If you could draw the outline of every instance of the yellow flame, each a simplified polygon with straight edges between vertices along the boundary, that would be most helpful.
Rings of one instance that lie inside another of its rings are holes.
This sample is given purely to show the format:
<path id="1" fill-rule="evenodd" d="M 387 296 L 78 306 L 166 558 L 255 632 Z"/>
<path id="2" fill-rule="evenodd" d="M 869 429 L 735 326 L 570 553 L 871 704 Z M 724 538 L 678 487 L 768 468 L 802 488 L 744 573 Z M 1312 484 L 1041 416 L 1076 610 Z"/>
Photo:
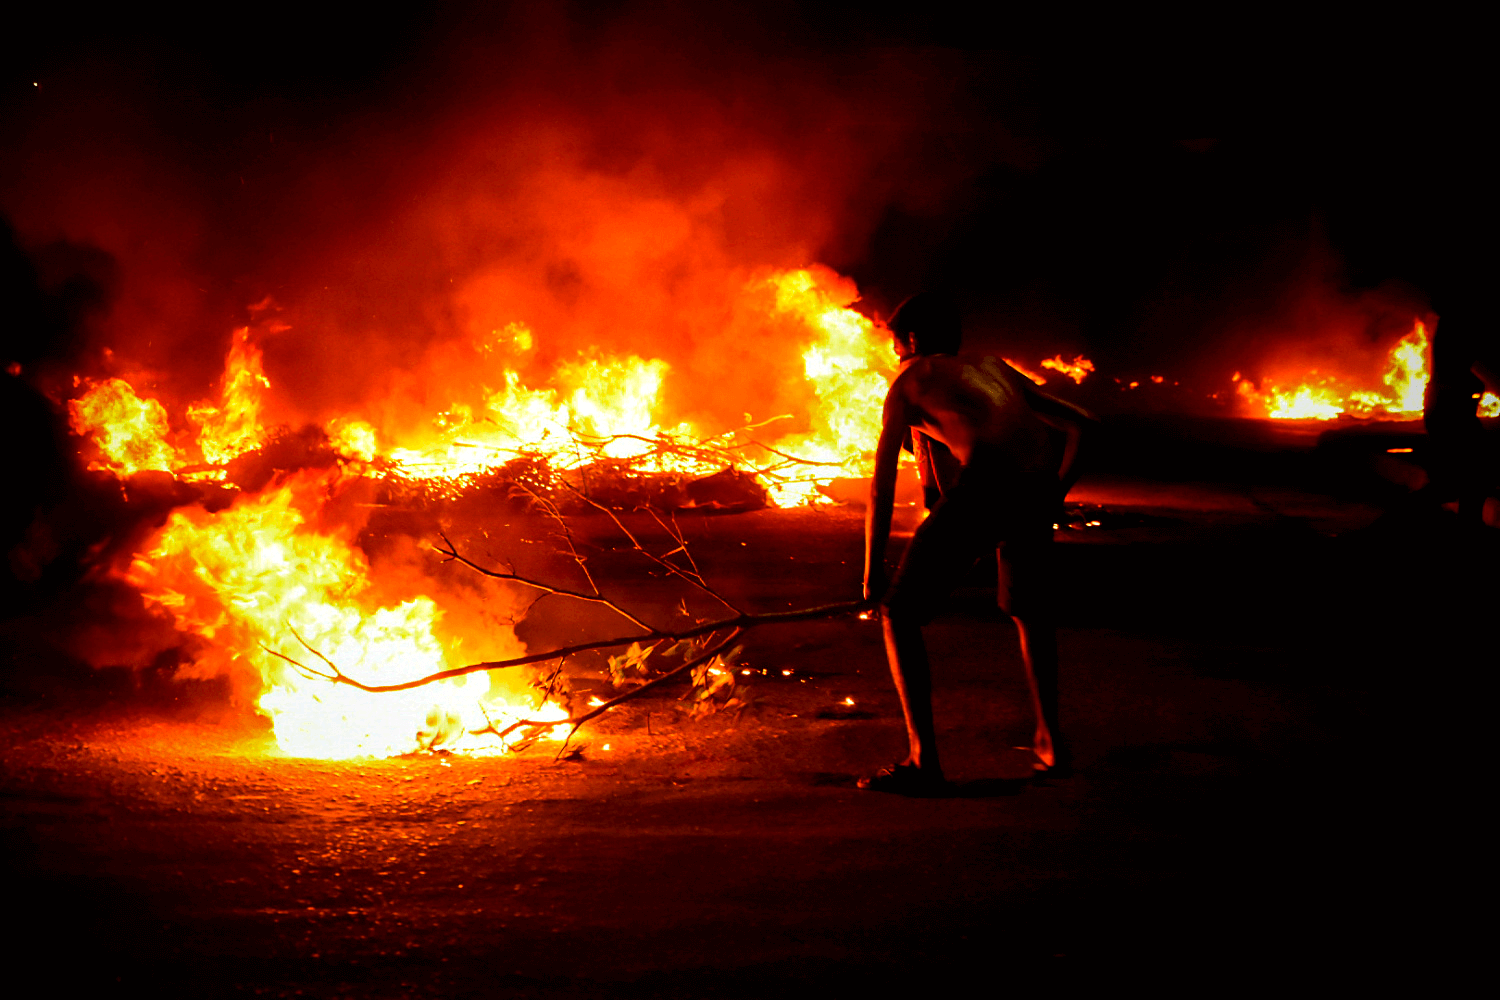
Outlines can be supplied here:
<path id="1" fill-rule="evenodd" d="M 324 656 L 348 675 L 370 684 L 402 683 L 456 665 L 434 631 L 442 613 L 431 598 L 420 594 L 396 605 L 378 606 L 370 596 L 369 563 L 342 532 L 313 530 L 306 511 L 318 509 L 329 487 L 325 473 L 303 473 L 257 496 L 242 496 L 229 508 L 212 515 L 198 507 L 175 511 L 131 567 L 129 578 L 150 602 L 170 614 L 178 628 L 211 641 L 203 660 L 249 660 L 261 682 L 259 708 L 272 719 L 278 746 L 292 755 L 323 758 L 391 755 L 438 746 L 453 749 L 504 749 L 492 734 L 474 735 L 490 719 L 527 718 L 553 720 L 566 716 L 556 705 L 542 714 L 519 705 L 487 704 L 489 678 L 478 673 L 404 692 L 374 694 L 309 676 L 270 651 L 277 651 L 321 670 Z"/>
<path id="2" fill-rule="evenodd" d="M 1060 354 L 1052 358 L 1041 361 L 1041 367 L 1055 370 L 1072 379 L 1076 384 L 1080 384 L 1089 374 L 1096 370 L 1092 361 L 1081 355 L 1077 355 L 1072 362 L 1066 362 Z"/>
<path id="3" fill-rule="evenodd" d="M 804 376 L 811 384 L 817 400 L 810 414 L 811 431 L 782 438 L 775 447 L 811 461 L 833 463 L 841 467 L 799 482 L 769 484 L 772 498 L 784 505 L 817 501 L 817 479 L 829 480 L 835 475 L 862 475 L 879 438 L 882 410 L 894 359 L 887 342 L 878 335 L 872 321 L 848 307 L 858 298 L 851 282 L 841 286 L 808 268 L 775 273 L 768 279 L 775 296 L 775 311 L 801 320 L 812 336 L 803 353 Z"/>
<path id="4" fill-rule="evenodd" d="M 1347 414 L 1364 418 L 1409 418 L 1422 414 L 1424 394 L 1429 380 L 1429 341 L 1425 324 L 1417 319 L 1412 329 L 1391 348 L 1382 378 L 1386 388 L 1380 391 L 1341 388 L 1338 379 L 1311 371 L 1297 386 L 1285 388 L 1266 380 L 1260 389 L 1235 373 L 1238 394 L 1250 407 L 1273 419 L 1306 419 L 1329 420 Z"/>
<path id="5" fill-rule="evenodd" d="M 90 463 L 89 468 L 126 476 L 143 471 L 170 471 L 182 465 L 182 456 L 166 440 L 169 430 L 168 416 L 164 407 L 154 399 L 141 399 L 129 383 L 117 378 L 110 378 L 91 385 L 82 397 L 68 401 L 70 427 L 76 434 L 93 439 L 103 457 Z"/>
<path id="6" fill-rule="evenodd" d="M 259 449 L 265 442 L 265 431 L 261 424 L 264 390 L 271 386 L 263 370 L 262 351 L 253 343 L 250 327 L 241 327 L 234 332 L 222 382 L 221 402 L 216 406 L 203 401 L 188 407 L 188 419 L 200 428 L 198 442 L 205 461 L 220 466 L 245 452 Z"/>

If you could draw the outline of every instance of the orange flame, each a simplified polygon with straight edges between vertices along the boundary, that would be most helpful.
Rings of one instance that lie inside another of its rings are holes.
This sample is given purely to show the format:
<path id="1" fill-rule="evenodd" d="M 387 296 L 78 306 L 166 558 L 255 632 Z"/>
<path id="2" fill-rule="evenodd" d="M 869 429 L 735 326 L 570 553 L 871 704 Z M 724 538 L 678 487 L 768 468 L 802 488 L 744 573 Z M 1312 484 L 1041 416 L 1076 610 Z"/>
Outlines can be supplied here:
<path id="1" fill-rule="evenodd" d="M 260 420 L 263 404 L 263 392 L 271 386 L 264 372 L 262 350 L 252 342 L 249 326 L 235 330 L 226 360 L 220 405 L 215 406 L 204 401 L 188 407 L 188 420 L 200 428 L 198 442 L 205 461 L 210 464 L 221 465 L 246 452 L 258 449 L 265 443 L 265 432 Z"/>
<path id="2" fill-rule="evenodd" d="M 1018 362 L 1008 358 L 1002 358 L 1003 362 L 1020 373 L 1039 386 L 1046 384 L 1046 377 L 1030 370 Z"/>
<path id="3" fill-rule="evenodd" d="M 1076 384 L 1080 384 L 1090 373 L 1095 372 L 1095 367 L 1092 361 L 1081 355 L 1075 356 L 1074 362 L 1066 362 L 1060 354 L 1052 358 L 1041 361 L 1041 367 L 1055 370 L 1072 379 Z"/>
<path id="4" fill-rule="evenodd" d="M 1346 389 L 1337 377 L 1311 371 L 1295 387 L 1285 388 L 1265 379 L 1259 389 L 1248 380 L 1235 379 L 1239 395 L 1252 410 L 1272 419 L 1304 419 L 1331 420 L 1346 414 L 1362 418 L 1409 419 L 1420 416 L 1423 410 L 1423 398 L 1429 379 L 1429 341 L 1425 324 L 1417 319 L 1412 329 L 1391 348 L 1383 377 L 1385 390 Z"/>

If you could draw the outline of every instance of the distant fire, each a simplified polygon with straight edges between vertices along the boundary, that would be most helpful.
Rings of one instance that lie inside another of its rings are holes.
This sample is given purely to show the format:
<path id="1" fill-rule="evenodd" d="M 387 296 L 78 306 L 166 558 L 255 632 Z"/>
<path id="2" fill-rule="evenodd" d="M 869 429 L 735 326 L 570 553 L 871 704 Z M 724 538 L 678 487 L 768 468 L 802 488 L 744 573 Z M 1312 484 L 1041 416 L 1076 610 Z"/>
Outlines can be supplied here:
<path id="1" fill-rule="evenodd" d="M 1061 354 L 1053 358 L 1042 360 L 1041 366 L 1048 369 L 1055 370 L 1072 379 L 1075 384 L 1081 384 L 1087 376 L 1095 370 L 1093 362 L 1081 355 L 1076 356 L 1072 362 L 1065 361 Z"/>
<path id="2" fill-rule="evenodd" d="M 1427 329 L 1422 320 L 1416 320 L 1411 330 L 1390 349 L 1382 377 L 1384 389 L 1362 389 L 1351 386 L 1349 378 L 1312 369 L 1290 386 L 1271 379 L 1262 379 L 1259 386 L 1235 373 L 1233 377 L 1239 397 L 1250 413 L 1274 419 L 1298 419 L 1331 420 L 1345 415 L 1366 419 L 1419 419 L 1422 413 L 1424 393 L 1428 384 L 1430 347 Z"/>

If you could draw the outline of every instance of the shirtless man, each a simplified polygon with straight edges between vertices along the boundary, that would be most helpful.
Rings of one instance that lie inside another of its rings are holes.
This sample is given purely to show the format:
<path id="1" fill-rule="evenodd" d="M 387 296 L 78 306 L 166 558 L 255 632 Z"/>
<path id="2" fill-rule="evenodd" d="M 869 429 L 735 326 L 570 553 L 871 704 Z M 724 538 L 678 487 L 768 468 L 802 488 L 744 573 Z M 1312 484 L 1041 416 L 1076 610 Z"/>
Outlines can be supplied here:
<path id="1" fill-rule="evenodd" d="M 1017 624 L 1036 720 L 1032 749 L 1034 770 L 1066 775 L 1068 764 L 1058 724 L 1055 625 L 1049 584 L 1052 529 L 1061 501 L 1078 476 L 1077 459 L 1086 431 L 1097 422 L 1088 412 L 1038 391 L 1032 383 L 997 358 L 957 357 L 961 334 L 958 314 L 940 299 L 925 292 L 904 302 L 889 321 L 901 367 L 886 399 L 866 521 L 864 597 L 879 602 L 886 650 L 906 721 L 910 752 L 903 761 L 859 782 L 861 788 L 916 795 L 939 793 L 944 783 L 934 735 L 929 664 L 921 630 L 965 573 L 988 548 L 996 548 L 999 566 L 998 602 Z M 884 557 L 890 531 L 899 453 L 910 432 L 923 470 L 924 488 L 936 487 L 942 498 L 917 530 L 893 583 L 886 587 Z"/>

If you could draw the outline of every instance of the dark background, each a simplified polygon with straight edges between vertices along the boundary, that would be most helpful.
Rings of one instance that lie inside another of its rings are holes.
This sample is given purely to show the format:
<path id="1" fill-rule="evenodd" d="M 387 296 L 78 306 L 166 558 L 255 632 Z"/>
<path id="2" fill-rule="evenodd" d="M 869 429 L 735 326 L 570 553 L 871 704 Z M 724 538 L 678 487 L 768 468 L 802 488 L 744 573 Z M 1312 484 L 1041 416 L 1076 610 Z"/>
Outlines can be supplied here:
<path id="1" fill-rule="evenodd" d="M 1405 303 L 1443 306 L 1490 266 L 1472 255 L 1493 221 L 1492 185 L 1480 184 L 1488 72 L 1474 55 L 1472 24 L 1383 19 L 1334 24 L 1168 18 L 960 15 L 938 4 L 916 14 L 852 5 L 777 3 L 719 7 L 621 4 L 450 6 L 380 15 L 271 6 L 240 18 L 105 14 L 82 8 L 20 15 L 8 33 L 3 113 L 8 147 L 0 211 L 27 219 L 21 241 L 41 269 L 46 291 L 72 302 L 118 292 L 120 270 L 38 202 L 89 184 L 91 171 L 136 170 L 143 204 L 160 205 L 161 239 L 178 247 L 109 246 L 131 280 L 176 280 L 202 290 L 180 318 L 223 329 L 258 295 L 326 278 L 305 273 L 307 234 L 371 223 L 403 189 L 394 164 L 423 143 L 424 127 L 477 93 L 544 91 L 576 109 L 608 90 L 645 103 L 675 89 L 699 90 L 730 117 L 756 118 L 774 104 L 785 146 L 809 143 L 826 105 L 866 123 L 899 122 L 828 195 L 835 217 L 810 255 L 855 279 L 877 313 L 922 286 L 953 289 L 975 324 L 1085 352 L 1104 365 L 1174 366 L 1173 375 L 1239 346 L 1253 364 L 1251 327 L 1274 326 L 1309 285 L 1334 298 L 1390 286 Z M 53 349 L 67 323 L 13 325 L 4 353 L 21 361 Z M 332 157 L 344 162 L 338 198 L 308 199 L 304 181 Z M 609 135 L 606 169 L 625 170 L 652 151 Z M 756 90 L 770 78 L 806 80 L 807 111 L 787 112 L 799 89 Z M 91 289 L 67 286 L 80 273 Z"/>

